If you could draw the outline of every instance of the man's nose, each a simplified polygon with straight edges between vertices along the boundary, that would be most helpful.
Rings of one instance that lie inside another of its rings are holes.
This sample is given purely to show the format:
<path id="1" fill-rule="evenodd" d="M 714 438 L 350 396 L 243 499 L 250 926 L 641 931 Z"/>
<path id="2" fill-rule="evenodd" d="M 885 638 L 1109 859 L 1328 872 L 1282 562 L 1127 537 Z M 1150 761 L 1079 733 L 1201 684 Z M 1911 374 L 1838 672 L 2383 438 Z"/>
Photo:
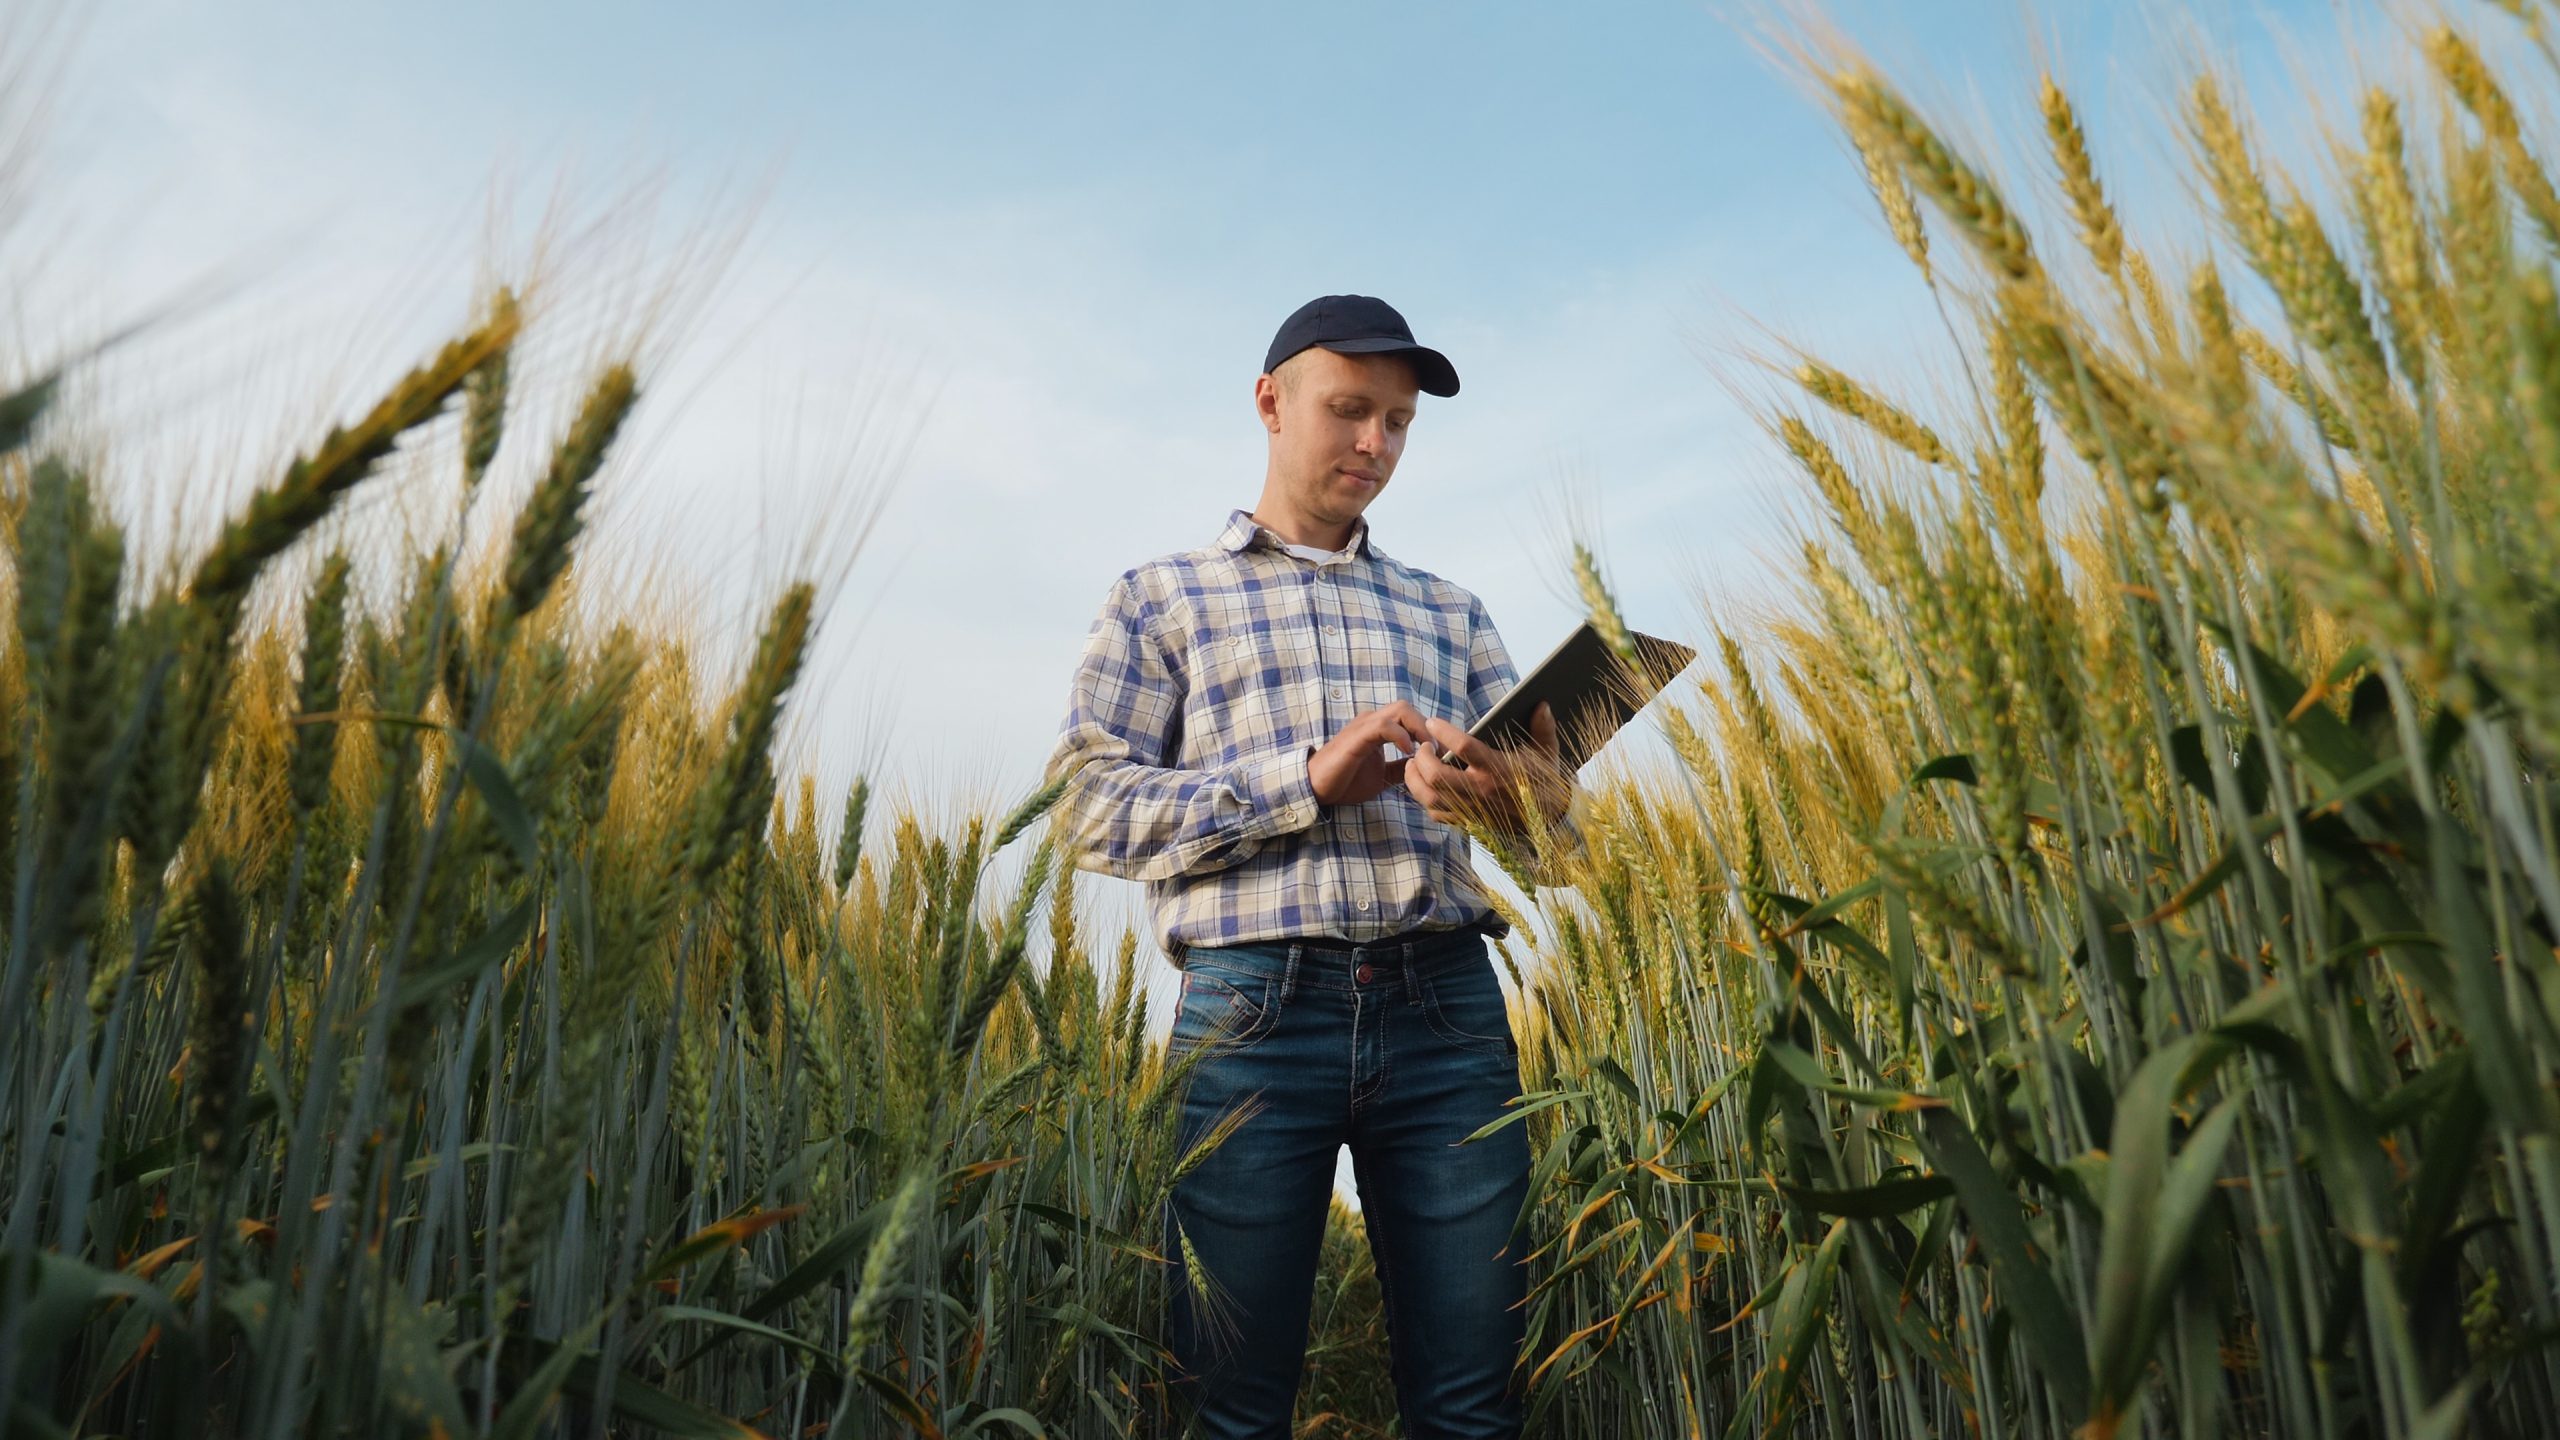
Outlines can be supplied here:
<path id="1" fill-rule="evenodd" d="M 1364 455 L 1375 456 L 1385 453 L 1386 433 L 1382 422 L 1373 421 L 1361 427 L 1354 447 Z"/>

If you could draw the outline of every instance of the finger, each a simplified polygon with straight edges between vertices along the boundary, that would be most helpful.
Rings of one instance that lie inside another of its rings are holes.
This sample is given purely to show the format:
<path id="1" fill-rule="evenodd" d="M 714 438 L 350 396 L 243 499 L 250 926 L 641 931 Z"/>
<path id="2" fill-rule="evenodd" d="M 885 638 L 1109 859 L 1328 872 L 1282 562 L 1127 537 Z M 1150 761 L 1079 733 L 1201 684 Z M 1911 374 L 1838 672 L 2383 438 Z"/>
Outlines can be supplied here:
<path id="1" fill-rule="evenodd" d="M 1497 758 L 1492 748 L 1449 721 L 1431 718 L 1428 723 L 1428 736 L 1444 752 L 1472 769 L 1492 764 Z"/>
<path id="2" fill-rule="evenodd" d="M 1399 708 L 1410 709 L 1398 703 L 1369 713 L 1366 718 L 1378 736 L 1409 754 L 1417 748 L 1421 737 L 1421 731 L 1408 726 L 1403 717 L 1396 713 Z"/>
<path id="3" fill-rule="evenodd" d="M 1537 747 L 1551 755 L 1560 755 L 1560 744 L 1557 725 L 1550 703 L 1542 701 L 1532 713 L 1530 721 L 1531 736 Z"/>
<path id="4" fill-rule="evenodd" d="M 1376 712 L 1401 728 L 1418 743 L 1429 737 L 1429 719 L 1410 702 L 1398 700 Z"/>
<path id="5" fill-rule="evenodd" d="M 1509 782 L 1488 766 L 1473 766 L 1453 771 L 1449 784 L 1442 787 L 1442 798 L 1447 805 L 1461 809 L 1472 807 L 1483 808 L 1497 803 L 1508 794 Z"/>
<path id="6" fill-rule="evenodd" d="M 1433 817 L 1447 823 L 1470 803 L 1477 787 L 1483 783 L 1483 772 L 1461 768 L 1439 760 L 1426 747 L 1408 767 L 1408 789 Z"/>
<path id="7" fill-rule="evenodd" d="M 1438 801 L 1444 778 L 1450 774 L 1447 767 L 1436 762 L 1425 749 L 1404 764 L 1404 783 L 1408 792 L 1427 809 Z"/>

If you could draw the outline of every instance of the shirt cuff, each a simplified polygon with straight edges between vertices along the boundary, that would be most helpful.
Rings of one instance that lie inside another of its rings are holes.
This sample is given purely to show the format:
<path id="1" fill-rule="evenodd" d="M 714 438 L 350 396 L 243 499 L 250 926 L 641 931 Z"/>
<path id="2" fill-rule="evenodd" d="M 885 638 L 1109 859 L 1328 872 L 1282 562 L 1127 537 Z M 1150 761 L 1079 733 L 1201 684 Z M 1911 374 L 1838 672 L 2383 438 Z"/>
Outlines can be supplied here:
<path id="1" fill-rule="evenodd" d="M 1311 827 L 1319 814 L 1309 769 L 1309 753 L 1301 748 L 1273 754 L 1247 763 L 1235 773 L 1235 791 L 1247 807 L 1246 829 L 1257 836 L 1288 834 Z"/>

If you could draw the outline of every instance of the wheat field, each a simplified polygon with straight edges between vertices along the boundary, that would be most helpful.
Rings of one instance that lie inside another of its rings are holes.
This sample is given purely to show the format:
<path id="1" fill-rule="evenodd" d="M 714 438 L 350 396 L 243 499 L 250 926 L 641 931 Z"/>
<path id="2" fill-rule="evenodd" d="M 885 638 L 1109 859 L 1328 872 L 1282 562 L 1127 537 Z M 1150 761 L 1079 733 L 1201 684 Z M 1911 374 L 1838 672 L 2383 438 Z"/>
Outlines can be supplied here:
<path id="1" fill-rule="evenodd" d="M 1781 575 L 1782 612 L 1707 636 L 1712 663 L 1656 704 L 1678 766 L 1594 776 L 1594 817 L 1501 954 L 1514 983 L 1533 1171 L 1527 1386 L 1536 1434 L 1571 1437 L 2542 1436 L 2560 1414 L 2560 461 L 2560 203 L 2535 105 L 2555 71 L 2548 0 L 2510 0 L 2420 27 L 2424 79 L 2369 91 L 2317 176 L 2282 173 L 2233 86 L 2200 73 L 2177 120 L 2213 245 L 2178 254 L 2117 208 L 2068 93 L 2041 82 L 2038 173 L 2006 178 L 1953 144 L 1874 66 L 1818 47 L 1805 62 L 1958 349 L 1949 393 L 1909 402 L 1805 354 L 1764 421 L 1820 516 Z M 1162 1199 L 1221 1133 L 1181 1154 L 1134 935 L 1088 934 L 1091 892 L 1042 824 L 1058 790 L 948 825 L 776 772 L 773 743 L 822 608 L 812 583 L 781 586 L 748 653 L 727 661 L 568 604 L 602 469 L 648 386 L 630 363 L 605 363 L 554 433 L 527 429 L 515 370 L 529 299 L 503 287 L 373 407 L 326 434 L 178 562 L 150 565 L 51 420 L 63 374 L 39 368 L 0 398 L 0 486 L 11 578 L 0 661 L 0 1398 L 9 1435 L 1168 1435 L 1159 1311 L 1196 1267 L 1159 1249 Z M 396 594 L 369 594 L 329 518 L 394 458 L 434 455 L 467 506 L 503 449 L 539 457 L 494 565 L 466 568 L 448 548 L 392 556 Z M 1355 1211 L 1335 1210 L 1300 1434 L 1390 1435 L 1383 1330 Z M 1584 552 L 1575 578 L 1603 631 L 1625 640 L 1605 576 Z"/>

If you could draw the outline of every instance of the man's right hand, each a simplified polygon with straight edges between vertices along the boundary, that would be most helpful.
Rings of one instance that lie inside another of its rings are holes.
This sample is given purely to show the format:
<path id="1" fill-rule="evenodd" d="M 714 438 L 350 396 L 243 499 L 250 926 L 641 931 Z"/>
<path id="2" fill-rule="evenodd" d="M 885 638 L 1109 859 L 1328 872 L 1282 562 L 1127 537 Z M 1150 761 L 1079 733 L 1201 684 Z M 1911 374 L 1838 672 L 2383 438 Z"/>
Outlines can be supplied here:
<path id="1" fill-rule="evenodd" d="M 1387 759 L 1381 746 L 1394 745 L 1407 757 L 1428 740 L 1427 719 L 1410 703 L 1398 701 L 1356 717 L 1309 758 L 1309 776 L 1317 802 L 1327 806 L 1362 803 L 1403 781 L 1405 758 Z"/>

